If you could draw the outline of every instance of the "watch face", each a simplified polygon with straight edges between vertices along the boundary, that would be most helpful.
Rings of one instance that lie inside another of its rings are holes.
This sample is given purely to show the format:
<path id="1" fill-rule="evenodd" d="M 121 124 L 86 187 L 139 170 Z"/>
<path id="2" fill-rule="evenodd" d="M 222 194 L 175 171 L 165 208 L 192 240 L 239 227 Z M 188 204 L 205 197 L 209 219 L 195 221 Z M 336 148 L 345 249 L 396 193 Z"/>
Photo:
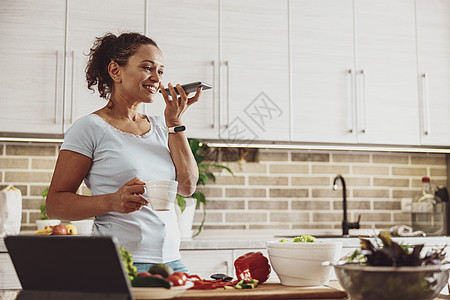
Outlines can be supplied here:
<path id="1" fill-rule="evenodd" d="M 174 128 L 174 132 L 180 132 L 185 130 L 187 128 L 183 125 L 181 126 L 177 126 Z"/>

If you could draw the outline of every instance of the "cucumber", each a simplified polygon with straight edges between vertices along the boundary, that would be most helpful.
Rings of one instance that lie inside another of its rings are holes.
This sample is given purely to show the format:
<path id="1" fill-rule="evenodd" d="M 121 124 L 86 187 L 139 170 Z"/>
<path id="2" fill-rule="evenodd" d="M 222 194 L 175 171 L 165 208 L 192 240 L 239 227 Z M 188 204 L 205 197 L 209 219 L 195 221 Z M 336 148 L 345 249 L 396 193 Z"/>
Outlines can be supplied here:
<path id="1" fill-rule="evenodd" d="M 253 279 L 249 281 L 242 280 L 237 283 L 234 288 L 237 289 L 252 289 L 256 287 L 258 285 L 259 281 L 255 279 Z"/>
<path id="2" fill-rule="evenodd" d="M 172 287 L 172 282 L 166 279 L 160 277 L 150 276 L 146 276 L 142 277 L 137 277 L 133 279 L 131 283 L 133 287 L 163 287 L 168 289 Z"/>

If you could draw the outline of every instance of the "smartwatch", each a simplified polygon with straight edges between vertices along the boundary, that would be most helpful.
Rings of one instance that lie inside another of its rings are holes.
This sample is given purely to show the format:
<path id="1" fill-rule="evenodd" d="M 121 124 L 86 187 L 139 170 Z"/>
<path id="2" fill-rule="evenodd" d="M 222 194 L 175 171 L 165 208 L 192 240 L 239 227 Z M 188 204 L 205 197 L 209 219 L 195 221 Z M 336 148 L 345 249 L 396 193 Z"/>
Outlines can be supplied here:
<path id="1" fill-rule="evenodd" d="M 167 127 L 166 128 L 166 132 L 169 133 L 176 133 L 181 132 L 186 130 L 186 126 L 182 125 L 181 126 Z"/>

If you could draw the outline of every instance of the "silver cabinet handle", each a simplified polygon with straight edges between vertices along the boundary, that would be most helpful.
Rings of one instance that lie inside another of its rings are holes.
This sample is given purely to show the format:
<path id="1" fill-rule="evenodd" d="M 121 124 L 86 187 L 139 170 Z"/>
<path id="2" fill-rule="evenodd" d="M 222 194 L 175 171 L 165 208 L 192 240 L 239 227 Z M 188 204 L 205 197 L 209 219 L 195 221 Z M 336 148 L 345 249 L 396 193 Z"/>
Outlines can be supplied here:
<path id="1" fill-rule="evenodd" d="M 226 270 L 226 273 L 225 274 L 229 275 L 230 274 L 229 271 L 229 263 L 227 260 L 225 261 L 224 262 Z"/>
<path id="2" fill-rule="evenodd" d="M 429 104 L 429 100 L 428 79 L 428 75 L 427 73 L 423 73 L 421 77 L 422 81 L 422 110 L 423 130 L 425 135 L 429 135 L 430 133 L 430 129 Z"/>
<path id="3" fill-rule="evenodd" d="M 227 100 L 226 104 L 227 108 L 226 110 L 227 114 L 227 122 L 225 126 L 225 128 L 228 128 L 229 126 L 229 118 L 230 112 L 229 108 L 230 102 L 230 64 L 228 60 L 224 62 L 227 68 Z"/>
<path id="4" fill-rule="evenodd" d="M 365 72 L 364 70 L 360 70 L 359 73 L 361 76 L 362 81 L 361 94 L 362 96 L 360 102 L 361 109 L 360 112 L 361 112 L 360 116 L 361 120 L 360 127 L 361 128 L 360 131 L 362 134 L 366 133 L 366 108 L 365 83 Z"/>
<path id="5" fill-rule="evenodd" d="M 348 109 L 350 117 L 350 122 L 348 131 L 349 133 L 353 133 L 354 131 L 354 120 L 355 116 L 354 103 L 354 81 L 353 70 L 351 69 L 350 68 L 347 72 L 348 76 L 349 74 L 350 82 L 350 86 L 351 90 L 350 93 Z"/>
<path id="6" fill-rule="evenodd" d="M 57 112 L 58 94 L 58 78 L 59 56 L 59 52 L 60 51 L 56 50 L 56 61 L 55 80 L 55 90 L 54 109 L 54 124 L 57 124 Z"/>
<path id="7" fill-rule="evenodd" d="M 73 116 L 74 98 L 74 84 L 75 66 L 75 51 L 72 51 L 72 61 L 71 80 L 71 96 L 70 115 L 70 124 L 74 123 L 73 122 Z"/>
<path id="8" fill-rule="evenodd" d="M 212 121 L 211 128 L 215 128 L 215 114 L 216 108 L 215 110 L 216 104 L 216 92 L 214 87 L 212 92 L 213 96 L 212 111 L 213 120 L 212 118 Z M 213 74 L 212 83 L 213 87 L 215 85 L 216 73 L 216 62 L 214 59 L 212 62 L 213 70 Z"/>

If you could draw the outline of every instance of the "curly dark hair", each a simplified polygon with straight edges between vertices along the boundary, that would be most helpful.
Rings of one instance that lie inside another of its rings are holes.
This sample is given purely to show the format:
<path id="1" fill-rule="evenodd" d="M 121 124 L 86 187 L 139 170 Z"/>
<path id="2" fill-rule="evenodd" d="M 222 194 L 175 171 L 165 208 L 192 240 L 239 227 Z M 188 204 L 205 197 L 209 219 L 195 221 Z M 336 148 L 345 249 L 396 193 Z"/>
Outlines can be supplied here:
<path id="1" fill-rule="evenodd" d="M 93 86 L 97 85 L 98 91 L 101 97 L 107 99 L 111 93 L 113 88 L 113 81 L 108 72 L 108 66 L 111 61 L 114 61 L 121 66 L 126 66 L 130 56 L 134 55 L 138 47 L 142 45 L 149 44 L 159 48 L 153 40 L 146 36 L 139 33 L 129 32 L 131 33 L 124 33 L 118 36 L 111 33 L 107 33 L 102 37 L 97 37 L 91 49 L 90 48 L 89 59 L 86 68 L 86 78 L 88 85 L 88 89 L 95 91 Z"/>

